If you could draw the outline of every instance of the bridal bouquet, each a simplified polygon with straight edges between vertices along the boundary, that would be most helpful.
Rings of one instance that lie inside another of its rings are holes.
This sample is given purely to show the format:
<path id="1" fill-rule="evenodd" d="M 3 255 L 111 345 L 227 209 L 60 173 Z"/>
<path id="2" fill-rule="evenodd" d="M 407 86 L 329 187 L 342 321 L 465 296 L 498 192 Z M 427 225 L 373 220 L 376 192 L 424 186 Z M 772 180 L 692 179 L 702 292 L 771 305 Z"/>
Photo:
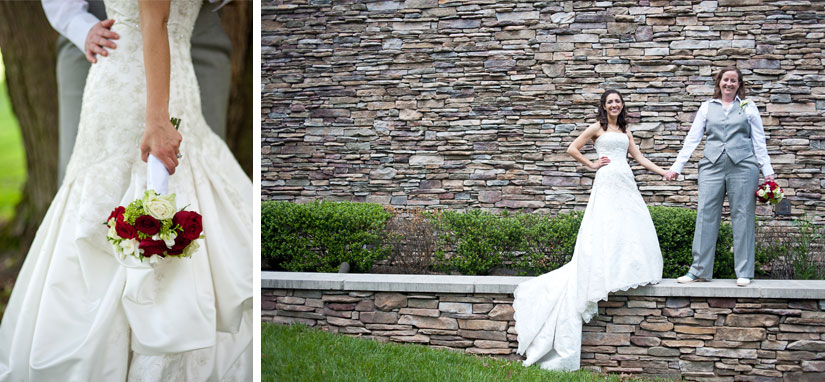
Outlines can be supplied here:
<path id="1" fill-rule="evenodd" d="M 770 181 L 765 181 L 756 191 L 756 195 L 759 201 L 763 203 L 769 203 L 774 205 L 780 202 L 784 197 L 784 193 L 777 183 Z"/>
<path id="2" fill-rule="evenodd" d="M 111 243 L 115 251 L 123 258 L 130 255 L 142 260 L 147 257 L 153 263 L 157 261 L 159 257 L 190 257 L 199 247 L 197 239 L 202 238 L 202 216 L 196 212 L 181 209 L 176 212 L 175 199 L 175 194 L 160 195 L 151 190 L 147 190 L 143 198 L 133 201 L 128 207 L 118 206 L 110 215 L 106 223 L 109 228 L 107 238 Z"/>

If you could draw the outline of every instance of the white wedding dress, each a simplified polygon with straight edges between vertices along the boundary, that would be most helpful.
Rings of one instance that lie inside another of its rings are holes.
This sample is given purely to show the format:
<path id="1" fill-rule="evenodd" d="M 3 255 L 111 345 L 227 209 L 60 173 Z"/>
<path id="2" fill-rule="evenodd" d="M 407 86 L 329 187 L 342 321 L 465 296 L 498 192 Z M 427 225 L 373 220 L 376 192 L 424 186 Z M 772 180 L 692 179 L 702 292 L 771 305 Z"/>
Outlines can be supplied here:
<path id="1" fill-rule="evenodd" d="M 105 221 L 114 207 L 126 205 L 142 196 L 146 187 L 146 164 L 140 160 L 139 144 L 142 137 L 146 97 L 144 68 L 137 2 L 133 0 L 106 0 L 107 15 L 117 21 L 111 29 L 119 34 L 118 47 L 91 67 L 85 89 L 78 136 L 65 178 L 44 218 L 20 272 L 0 328 L 0 381 L 252 381 L 252 185 L 222 140 L 212 133 L 202 116 L 198 88 L 190 55 L 190 36 L 202 0 L 172 1 L 168 26 L 171 57 L 170 115 L 181 118 L 182 157 L 174 175 L 169 178 L 169 192 L 177 195 L 177 205 L 202 214 L 205 239 L 191 258 L 168 258 L 155 265 L 119 260 L 107 240 Z"/>
<path id="2" fill-rule="evenodd" d="M 539 363 L 542 368 L 557 370 L 577 370 L 580 364 L 582 321 L 587 322 L 597 313 L 598 300 L 606 300 L 610 292 L 627 289 L 661 281 L 663 264 L 657 236 L 648 210 L 639 192 L 631 169 L 627 161 L 628 136 L 622 133 L 605 132 L 596 141 L 594 146 L 599 156 L 607 156 L 611 162 L 596 172 L 589 200 L 579 230 L 572 260 L 560 268 L 522 283 L 515 290 L 514 309 L 519 348 L 518 353 L 525 355 L 524 365 Z"/>

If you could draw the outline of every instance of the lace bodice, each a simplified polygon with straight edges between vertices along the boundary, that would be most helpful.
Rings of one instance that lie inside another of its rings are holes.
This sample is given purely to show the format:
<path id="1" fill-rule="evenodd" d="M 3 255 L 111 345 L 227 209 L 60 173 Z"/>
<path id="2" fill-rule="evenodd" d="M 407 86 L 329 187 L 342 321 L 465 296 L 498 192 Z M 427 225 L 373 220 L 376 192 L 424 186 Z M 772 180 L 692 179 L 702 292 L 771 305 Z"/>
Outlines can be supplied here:
<path id="1" fill-rule="evenodd" d="M 612 161 L 626 161 L 629 142 L 627 135 L 623 133 L 611 132 L 604 132 L 596 141 L 594 144 L 594 148 L 595 148 L 599 157 L 606 156 Z"/>

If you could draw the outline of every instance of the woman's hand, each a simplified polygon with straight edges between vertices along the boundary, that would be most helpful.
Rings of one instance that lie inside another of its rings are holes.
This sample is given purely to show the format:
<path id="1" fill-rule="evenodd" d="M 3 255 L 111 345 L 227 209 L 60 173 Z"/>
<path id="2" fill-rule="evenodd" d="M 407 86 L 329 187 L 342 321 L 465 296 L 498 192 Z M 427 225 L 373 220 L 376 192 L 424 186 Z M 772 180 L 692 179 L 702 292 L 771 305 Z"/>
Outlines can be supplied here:
<path id="1" fill-rule="evenodd" d="M 180 134 L 173 126 L 168 118 L 147 118 L 146 124 L 140 146 L 142 160 L 146 162 L 150 153 L 159 159 L 165 166 L 170 175 L 174 174 L 178 161 L 177 156 L 182 138 Z"/>
<path id="2" fill-rule="evenodd" d="M 595 170 L 597 170 L 603 166 L 604 166 L 610 163 L 610 159 L 605 156 L 601 156 L 597 161 L 592 163 L 589 167 Z"/>
<path id="3" fill-rule="evenodd" d="M 775 174 L 773 174 L 771 175 L 765 176 L 764 178 L 766 182 L 774 182 L 775 180 Z"/>
<path id="4" fill-rule="evenodd" d="M 116 49 L 116 43 L 111 40 L 119 39 L 119 35 L 115 32 L 111 32 L 111 28 L 115 21 L 112 19 L 107 19 L 94 24 L 87 34 L 85 42 L 85 56 L 88 62 L 93 64 L 97 62 L 96 55 L 108 56 L 108 51 L 104 48 Z"/>

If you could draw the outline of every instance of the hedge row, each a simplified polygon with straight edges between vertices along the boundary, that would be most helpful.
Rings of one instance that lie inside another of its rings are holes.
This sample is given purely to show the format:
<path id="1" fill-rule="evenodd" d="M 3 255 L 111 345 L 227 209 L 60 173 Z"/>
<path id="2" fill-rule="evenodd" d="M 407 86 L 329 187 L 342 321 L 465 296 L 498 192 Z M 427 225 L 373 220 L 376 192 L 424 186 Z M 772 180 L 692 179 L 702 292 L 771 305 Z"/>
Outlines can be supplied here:
<path id="1" fill-rule="evenodd" d="M 467 212 L 445 211 L 424 213 L 424 219 L 433 231 L 433 253 L 415 255 L 430 258 L 432 270 L 449 273 L 472 274 L 489 274 L 495 270 L 504 268 L 520 274 L 533 275 L 545 273 L 561 266 L 572 257 L 582 216 L 581 211 L 553 216 L 528 213 L 511 213 L 495 214 L 480 210 L 471 210 Z M 320 201 L 304 204 L 271 201 L 262 203 L 262 257 L 265 265 L 276 270 L 334 272 L 342 262 L 348 262 L 355 272 L 369 272 L 377 260 L 385 259 L 392 253 L 404 252 L 404 248 L 394 248 L 400 241 L 389 239 L 405 233 L 386 229 L 393 213 L 378 204 Z M 691 209 L 655 206 L 649 208 L 664 259 L 664 278 L 673 278 L 683 275 L 688 269 L 692 260 L 691 251 L 696 215 Z M 713 278 L 734 278 L 731 225 L 723 222 L 718 239 Z M 757 255 L 757 270 L 769 259 Z"/>

